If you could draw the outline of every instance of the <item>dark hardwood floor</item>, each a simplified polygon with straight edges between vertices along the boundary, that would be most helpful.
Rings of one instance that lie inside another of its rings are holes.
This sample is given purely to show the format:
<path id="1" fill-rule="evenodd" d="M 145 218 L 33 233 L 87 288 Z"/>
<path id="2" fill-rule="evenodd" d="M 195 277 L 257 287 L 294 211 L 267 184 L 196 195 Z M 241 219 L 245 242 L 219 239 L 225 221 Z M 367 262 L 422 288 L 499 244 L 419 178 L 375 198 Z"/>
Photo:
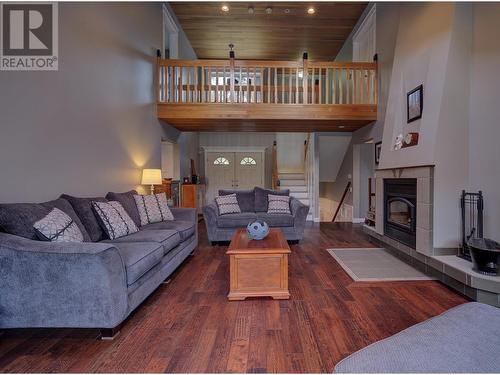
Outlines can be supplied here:
<path id="1" fill-rule="evenodd" d="M 307 227 L 305 239 L 298 245 L 293 245 L 290 260 L 290 300 L 251 299 L 241 302 L 228 302 L 226 296 L 228 289 L 228 259 L 222 246 L 210 247 L 206 238 L 204 224 L 200 223 L 200 247 L 174 275 L 171 282 L 160 286 L 125 323 L 119 336 L 113 341 L 97 341 L 97 330 L 23 330 L 7 331 L 0 335 L 0 372 L 330 372 L 339 360 L 357 350 L 468 300 L 438 282 L 433 281 L 366 283 L 354 283 L 325 249 L 331 247 L 373 247 L 360 227 L 347 224 L 329 224 Z"/>

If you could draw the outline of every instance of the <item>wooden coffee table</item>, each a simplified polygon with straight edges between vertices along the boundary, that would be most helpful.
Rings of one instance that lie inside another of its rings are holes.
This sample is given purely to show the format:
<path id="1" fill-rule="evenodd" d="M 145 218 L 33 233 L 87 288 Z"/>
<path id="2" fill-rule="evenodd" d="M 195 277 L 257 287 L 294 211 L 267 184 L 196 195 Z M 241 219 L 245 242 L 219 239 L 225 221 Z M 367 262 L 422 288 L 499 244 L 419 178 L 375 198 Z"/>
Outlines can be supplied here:
<path id="1" fill-rule="evenodd" d="M 268 236 L 263 240 L 249 240 L 246 229 L 242 228 L 237 230 L 233 236 L 227 253 L 230 258 L 230 291 L 228 295 L 228 300 L 243 300 L 248 297 L 271 297 L 274 299 L 288 299 L 290 295 L 288 288 L 288 256 L 291 252 L 281 230 L 276 228 L 271 228 Z"/>

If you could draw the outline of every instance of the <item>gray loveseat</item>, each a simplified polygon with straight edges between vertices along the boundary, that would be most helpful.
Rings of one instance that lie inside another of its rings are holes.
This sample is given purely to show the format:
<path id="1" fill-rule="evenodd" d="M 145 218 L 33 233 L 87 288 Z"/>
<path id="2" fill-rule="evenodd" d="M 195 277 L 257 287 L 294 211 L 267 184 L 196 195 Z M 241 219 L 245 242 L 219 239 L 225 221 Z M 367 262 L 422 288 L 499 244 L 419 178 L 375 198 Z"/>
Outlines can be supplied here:
<path id="1" fill-rule="evenodd" d="M 110 241 L 100 227 L 91 207 L 91 200 L 106 200 L 106 198 L 78 198 L 65 195 L 56 200 L 40 204 L 0 204 L 0 296 L 0 328 L 59 327 L 100 328 L 103 336 L 113 336 L 122 322 L 193 252 L 198 242 L 196 209 L 184 208 L 171 209 L 175 220 L 151 224 L 141 227 L 141 231 Z M 36 240 L 33 223 L 45 216 L 53 207 L 57 207 L 71 217 L 83 233 L 85 243 L 55 243 Z M 133 220 L 140 226 L 140 218 L 133 198 L 134 190 L 126 193 L 108 193 L 107 199 L 120 201 Z"/>
<path id="2" fill-rule="evenodd" d="M 265 221 L 271 227 L 276 227 L 281 228 L 287 241 L 297 242 L 303 238 L 306 219 L 309 211 L 309 206 L 305 205 L 295 198 L 291 196 L 290 203 L 291 214 L 287 215 L 283 214 L 268 214 L 268 194 L 279 195 L 289 195 L 289 190 L 284 190 L 276 191 L 255 187 L 254 189 L 248 190 L 220 190 L 219 195 L 226 195 L 236 193 L 238 204 L 242 212 L 240 213 L 220 215 L 217 205 L 213 202 L 203 208 L 204 222 L 205 220 L 209 240 L 213 245 L 219 242 L 226 242 L 231 240 L 233 234 L 237 228 L 245 227 L 252 221 L 258 219 Z"/>

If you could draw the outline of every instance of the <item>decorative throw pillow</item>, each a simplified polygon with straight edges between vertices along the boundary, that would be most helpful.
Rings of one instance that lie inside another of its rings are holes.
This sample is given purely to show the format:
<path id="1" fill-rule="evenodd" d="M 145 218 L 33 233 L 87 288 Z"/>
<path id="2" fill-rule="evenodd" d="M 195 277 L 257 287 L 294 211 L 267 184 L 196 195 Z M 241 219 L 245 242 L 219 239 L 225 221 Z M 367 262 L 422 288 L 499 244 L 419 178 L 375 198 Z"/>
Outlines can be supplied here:
<path id="1" fill-rule="evenodd" d="M 57 208 L 53 208 L 45 217 L 34 223 L 33 227 L 38 238 L 43 241 L 60 242 L 83 242 L 84 238 L 82 233 L 78 226 L 69 215 Z"/>
<path id="2" fill-rule="evenodd" d="M 99 221 L 103 229 L 111 240 L 119 238 L 139 231 L 139 229 L 120 203 L 116 201 L 104 202 L 99 202 L 93 201 L 92 205 L 99 219 Z"/>
<path id="3" fill-rule="evenodd" d="M 141 224 L 143 226 L 152 223 L 175 220 L 174 219 L 173 215 L 168 206 L 166 196 L 164 192 L 159 194 L 149 195 L 134 195 L 134 197 L 139 213 Z"/>
<path id="4" fill-rule="evenodd" d="M 238 204 L 237 198 L 236 194 L 228 194 L 230 195 L 220 196 L 216 197 L 215 200 L 219 210 L 219 214 L 222 215 L 236 213 L 241 213 L 241 210 Z"/>
<path id="5" fill-rule="evenodd" d="M 274 214 L 291 214 L 290 207 L 290 197 L 288 196 L 282 196 L 268 194 L 268 209 L 267 213 Z"/>

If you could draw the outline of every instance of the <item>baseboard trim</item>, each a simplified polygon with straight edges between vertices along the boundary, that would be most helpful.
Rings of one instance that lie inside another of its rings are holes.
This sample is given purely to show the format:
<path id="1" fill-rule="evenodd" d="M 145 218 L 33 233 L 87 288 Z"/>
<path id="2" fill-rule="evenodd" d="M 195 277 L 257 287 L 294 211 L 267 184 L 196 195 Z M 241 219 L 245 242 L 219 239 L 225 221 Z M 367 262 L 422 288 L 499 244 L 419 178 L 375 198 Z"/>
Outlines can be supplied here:
<path id="1" fill-rule="evenodd" d="M 363 223 L 365 222 L 365 218 L 353 218 L 352 221 L 352 223 L 357 223 L 355 224 Z"/>

